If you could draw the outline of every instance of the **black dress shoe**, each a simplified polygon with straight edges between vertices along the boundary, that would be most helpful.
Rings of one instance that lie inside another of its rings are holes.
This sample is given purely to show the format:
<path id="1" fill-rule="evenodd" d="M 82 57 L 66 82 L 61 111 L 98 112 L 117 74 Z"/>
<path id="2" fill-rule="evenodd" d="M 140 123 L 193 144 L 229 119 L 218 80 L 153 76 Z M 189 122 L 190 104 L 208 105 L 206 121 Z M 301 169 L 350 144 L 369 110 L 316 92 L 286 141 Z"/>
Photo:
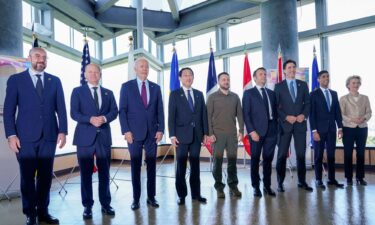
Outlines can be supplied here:
<path id="1" fill-rule="evenodd" d="M 49 224 L 59 224 L 59 220 L 56 218 L 52 216 L 48 213 L 44 214 L 38 215 L 38 220 L 39 222 L 43 222 Z"/>
<path id="2" fill-rule="evenodd" d="M 347 185 L 348 185 L 352 186 L 353 184 L 353 183 L 352 179 L 347 179 Z"/>
<path id="3" fill-rule="evenodd" d="M 179 205 L 184 205 L 185 203 L 185 198 L 178 198 L 177 203 Z"/>
<path id="4" fill-rule="evenodd" d="M 279 184 L 277 190 L 279 192 L 285 192 L 285 190 L 283 184 Z"/>
<path id="5" fill-rule="evenodd" d="M 207 199 L 201 196 L 196 196 L 192 197 L 192 200 L 195 200 L 201 203 L 207 203 Z"/>
<path id="6" fill-rule="evenodd" d="M 37 225 L 36 218 L 35 216 L 29 216 L 31 217 L 27 217 L 25 225 Z"/>
<path id="7" fill-rule="evenodd" d="M 106 206 L 105 208 L 103 205 L 101 210 L 102 212 L 103 213 L 110 216 L 114 216 L 115 214 L 115 210 L 110 206 Z"/>
<path id="8" fill-rule="evenodd" d="M 159 205 L 156 199 L 154 198 L 150 199 L 152 198 L 148 198 L 147 200 L 147 204 L 155 208 L 158 208 L 159 206 Z"/>
<path id="9" fill-rule="evenodd" d="M 90 207 L 85 207 L 84 210 L 83 215 L 82 215 L 84 220 L 91 219 L 92 219 L 92 208 Z"/>
<path id="10" fill-rule="evenodd" d="M 136 210 L 140 208 L 139 202 L 136 202 L 134 200 L 131 206 L 131 208 L 132 210 Z"/>
<path id="11" fill-rule="evenodd" d="M 338 183 L 338 181 L 336 180 L 332 180 L 334 181 L 328 181 L 327 184 L 329 185 L 333 185 L 337 187 L 338 188 L 342 188 L 345 186 L 342 184 Z"/>
<path id="12" fill-rule="evenodd" d="M 263 190 L 264 194 L 267 195 L 274 197 L 276 196 L 276 193 L 269 187 L 264 187 Z"/>
<path id="13" fill-rule="evenodd" d="M 298 183 L 298 187 L 307 191 L 312 192 L 313 190 L 314 189 L 306 184 L 308 183 Z"/>
<path id="14" fill-rule="evenodd" d="M 319 189 L 325 190 L 326 188 L 326 187 L 321 180 L 316 180 L 315 183 L 317 188 L 321 188 Z"/>
<path id="15" fill-rule="evenodd" d="M 357 179 L 356 181 L 358 186 L 359 185 L 366 186 L 367 184 L 367 182 L 363 179 Z"/>
<path id="16" fill-rule="evenodd" d="M 262 197 L 262 194 L 259 188 L 253 188 L 253 195 L 256 197 L 260 197 L 258 198 Z"/>

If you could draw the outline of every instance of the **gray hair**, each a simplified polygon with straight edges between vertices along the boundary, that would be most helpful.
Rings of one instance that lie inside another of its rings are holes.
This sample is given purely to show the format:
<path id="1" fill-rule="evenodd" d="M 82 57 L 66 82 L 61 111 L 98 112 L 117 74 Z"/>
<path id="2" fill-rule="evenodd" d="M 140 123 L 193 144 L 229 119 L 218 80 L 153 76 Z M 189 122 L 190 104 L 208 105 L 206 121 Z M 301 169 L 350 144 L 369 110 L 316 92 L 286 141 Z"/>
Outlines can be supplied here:
<path id="1" fill-rule="evenodd" d="M 359 85 L 361 85 L 361 77 L 358 75 L 351 75 L 353 76 L 349 76 L 346 80 L 346 87 L 349 89 L 348 87 L 351 81 L 352 80 L 357 79 L 359 81 Z"/>
<path id="2" fill-rule="evenodd" d="M 31 54 L 37 51 L 42 51 L 46 53 L 46 52 L 43 48 L 39 47 L 35 47 L 31 48 L 29 52 L 29 56 L 31 56 Z"/>
<path id="3" fill-rule="evenodd" d="M 143 60 L 147 62 L 148 64 L 148 60 L 144 57 L 139 57 L 141 58 L 136 59 L 134 63 L 134 70 L 136 68 L 139 62 Z"/>

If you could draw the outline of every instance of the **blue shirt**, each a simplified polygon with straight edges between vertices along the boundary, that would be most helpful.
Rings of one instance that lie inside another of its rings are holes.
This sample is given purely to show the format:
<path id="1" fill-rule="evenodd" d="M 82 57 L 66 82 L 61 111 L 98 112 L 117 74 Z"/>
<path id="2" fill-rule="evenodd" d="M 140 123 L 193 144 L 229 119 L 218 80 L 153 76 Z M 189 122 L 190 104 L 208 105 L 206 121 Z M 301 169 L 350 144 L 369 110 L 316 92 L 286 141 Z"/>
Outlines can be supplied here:
<path id="1" fill-rule="evenodd" d="M 149 84 L 148 80 L 143 81 L 145 82 L 147 97 L 147 103 L 149 103 L 150 97 Z M 142 87 L 142 83 L 144 82 L 137 77 L 136 79 L 137 81 L 139 92 L 141 96 Z"/>
<path id="2" fill-rule="evenodd" d="M 42 76 L 40 77 L 43 85 L 44 87 L 44 71 L 40 72 L 35 71 L 31 68 L 29 68 L 29 73 L 31 78 L 35 88 L 36 86 L 36 84 L 38 79 L 36 75 L 39 74 Z"/>
<path id="3" fill-rule="evenodd" d="M 295 98 L 297 98 L 297 87 L 296 80 L 294 79 L 288 79 L 286 78 L 287 83 L 289 92 L 290 90 L 291 82 L 293 82 L 295 94 Z"/>

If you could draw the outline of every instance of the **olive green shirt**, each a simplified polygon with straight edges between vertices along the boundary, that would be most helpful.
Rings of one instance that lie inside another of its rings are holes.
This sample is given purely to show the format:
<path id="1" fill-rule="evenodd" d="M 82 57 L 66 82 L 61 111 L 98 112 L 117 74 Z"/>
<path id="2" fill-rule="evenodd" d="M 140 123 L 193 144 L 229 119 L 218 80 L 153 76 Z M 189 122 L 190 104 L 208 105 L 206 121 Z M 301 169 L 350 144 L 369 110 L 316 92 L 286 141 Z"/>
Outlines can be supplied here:
<path id="1" fill-rule="evenodd" d="M 239 132 L 243 134 L 244 130 L 244 124 L 241 103 L 240 99 L 238 95 L 230 91 L 229 90 L 228 95 L 224 94 L 220 89 L 213 93 L 208 97 L 207 104 L 208 123 L 209 129 L 209 135 L 218 134 L 237 134 L 236 117 L 238 121 L 239 127 Z"/>

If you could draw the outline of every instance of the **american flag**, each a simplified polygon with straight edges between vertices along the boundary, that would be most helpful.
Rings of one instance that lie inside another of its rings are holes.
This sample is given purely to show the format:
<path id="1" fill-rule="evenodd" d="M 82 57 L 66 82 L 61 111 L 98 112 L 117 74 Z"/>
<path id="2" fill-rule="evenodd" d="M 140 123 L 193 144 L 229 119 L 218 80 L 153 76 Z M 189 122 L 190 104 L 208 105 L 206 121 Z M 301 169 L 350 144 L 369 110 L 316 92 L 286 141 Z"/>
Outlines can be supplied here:
<path id="1" fill-rule="evenodd" d="M 82 55 L 81 70 L 81 77 L 80 81 L 81 85 L 85 85 L 86 83 L 85 77 L 84 72 L 85 74 L 85 69 L 86 65 L 90 64 L 90 57 L 89 48 L 87 40 L 85 40 L 85 42 Z"/>

